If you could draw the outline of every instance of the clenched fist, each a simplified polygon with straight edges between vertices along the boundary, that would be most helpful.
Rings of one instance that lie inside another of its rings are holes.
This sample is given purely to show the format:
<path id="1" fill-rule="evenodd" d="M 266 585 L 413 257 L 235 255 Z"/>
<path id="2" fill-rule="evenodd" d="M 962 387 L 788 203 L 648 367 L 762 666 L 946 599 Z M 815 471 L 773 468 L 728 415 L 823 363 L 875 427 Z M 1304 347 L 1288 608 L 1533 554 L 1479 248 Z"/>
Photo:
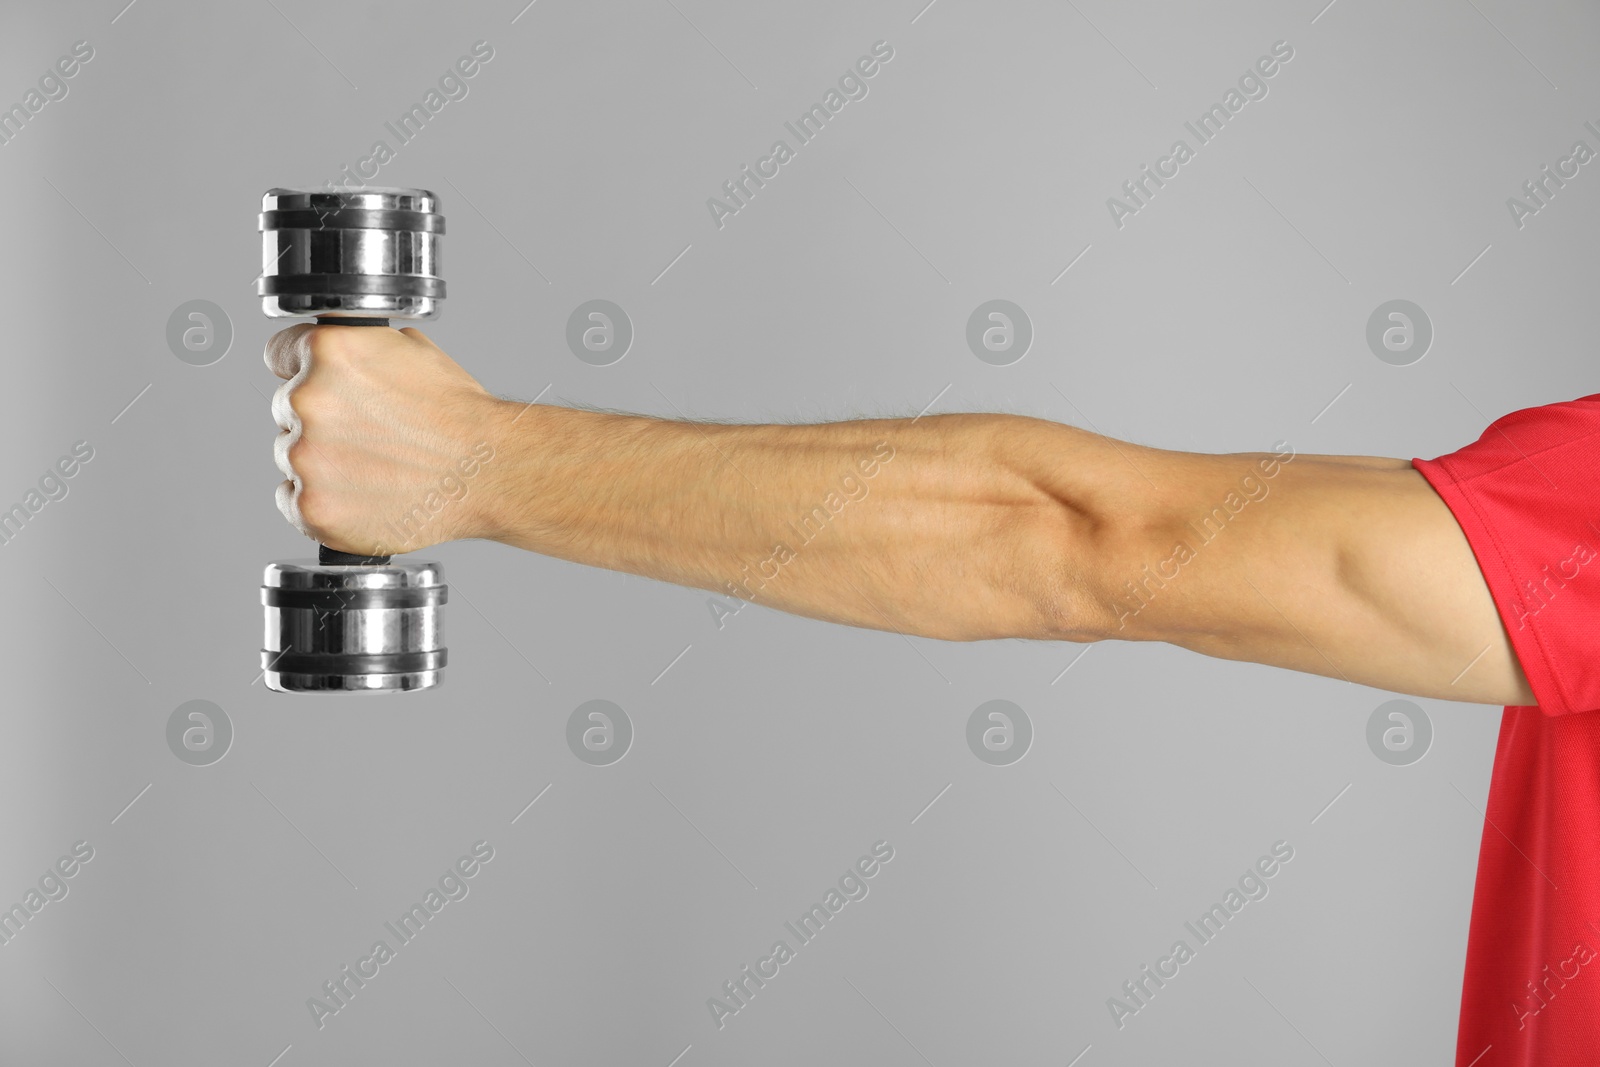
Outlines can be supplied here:
<path id="1" fill-rule="evenodd" d="M 519 405 L 498 400 L 421 332 L 412 328 L 347 327 L 300 323 L 270 338 L 263 355 L 268 366 L 285 382 L 273 396 L 272 411 L 281 431 L 275 445 L 275 462 L 288 478 L 277 490 L 278 509 L 302 532 L 333 549 L 365 555 L 401 554 L 459 538 L 491 536 L 488 481 L 506 430 Z"/>

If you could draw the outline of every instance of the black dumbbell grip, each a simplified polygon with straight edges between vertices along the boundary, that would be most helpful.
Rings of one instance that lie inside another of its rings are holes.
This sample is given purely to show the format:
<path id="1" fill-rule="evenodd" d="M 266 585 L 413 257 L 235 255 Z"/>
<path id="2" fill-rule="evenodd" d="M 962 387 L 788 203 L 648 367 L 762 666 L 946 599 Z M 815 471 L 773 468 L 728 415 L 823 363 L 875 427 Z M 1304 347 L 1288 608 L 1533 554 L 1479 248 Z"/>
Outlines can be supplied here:
<path id="1" fill-rule="evenodd" d="M 389 327 L 391 322 L 386 318 L 376 317 L 355 317 L 333 316 L 324 315 L 317 318 L 317 324 L 322 325 Z"/>
<path id="2" fill-rule="evenodd" d="M 391 561 L 391 556 L 373 556 L 352 554 L 332 549 L 324 545 L 319 545 L 318 561 L 322 565 L 356 565 L 379 566 L 386 565 Z M 317 320 L 319 325 L 325 325 L 377 327 L 387 327 L 391 324 L 387 318 L 367 317 L 319 316 Z"/>

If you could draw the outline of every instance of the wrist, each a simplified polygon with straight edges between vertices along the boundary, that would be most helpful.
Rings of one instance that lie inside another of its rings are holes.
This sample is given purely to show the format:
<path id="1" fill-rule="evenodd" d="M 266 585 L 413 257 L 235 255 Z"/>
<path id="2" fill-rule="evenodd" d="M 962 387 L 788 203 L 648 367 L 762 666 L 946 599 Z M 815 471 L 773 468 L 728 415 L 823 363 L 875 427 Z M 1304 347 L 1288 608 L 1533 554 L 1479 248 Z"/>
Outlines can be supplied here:
<path id="1" fill-rule="evenodd" d="M 495 449 L 476 508 L 477 536 L 545 555 L 617 569 L 617 554 L 627 549 L 616 542 L 632 513 L 661 488 L 658 461 L 668 444 L 655 435 L 669 425 L 652 418 L 498 399 L 485 413 L 483 432 Z"/>
<path id="2" fill-rule="evenodd" d="M 534 464 L 531 449 L 539 406 L 486 395 L 481 411 L 474 412 L 479 451 L 488 455 L 481 465 L 470 520 L 471 530 L 465 536 L 509 543 L 513 541 L 523 492 L 521 487 Z"/>

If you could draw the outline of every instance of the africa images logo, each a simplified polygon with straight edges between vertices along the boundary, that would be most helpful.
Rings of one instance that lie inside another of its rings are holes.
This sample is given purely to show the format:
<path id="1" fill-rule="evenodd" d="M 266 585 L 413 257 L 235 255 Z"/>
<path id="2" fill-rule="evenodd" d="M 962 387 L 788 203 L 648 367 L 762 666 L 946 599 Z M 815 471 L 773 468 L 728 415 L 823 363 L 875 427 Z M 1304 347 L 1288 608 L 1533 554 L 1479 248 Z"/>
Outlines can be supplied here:
<path id="1" fill-rule="evenodd" d="M 419 936 L 431 921 L 439 915 L 448 903 L 465 900 L 470 891 L 470 882 L 496 854 L 491 844 L 485 840 L 478 840 L 472 847 L 470 854 L 463 855 L 438 878 L 436 887 L 430 885 L 420 901 L 415 902 L 394 921 L 386 921 L 383 926 L 396 942 L 392 947 L 387 939 L 378 939 L 372 945 L 369 954 L 356 960 L 354 967 L 345 964 L 335 977 L 324 982 L 321 989 L 325 999 L 315 996 L 306 998 L 306 1006 L 317 1029 L 323 1029 L 327 1018 L 337 1014 L 389 964 L 398 957 L 399 950 Z"/>
<path id="2" fill-rule="evenodd" d="M 895 857 L 895 850 L 887 841 L 880 839 L 838 878 L 836 888 L 832 886 L 797 919 L 783 923 L 785 930 L 795 939 L 792 946 L 786 937 L 774 941 L 768 954 L 757 959 L 753 969 L 747 963 L 734 978 L 723 982 L 722 992 L 726 999 L 707 997 L 706 1005 L 712 1020 L 720 1031 L 726 1024 L 726 1019 L 746 1008 L 753 997 L 781 973 L 781 968 L 796 958 L 799 950 L 817 938 L 826 926 L 842 912 L 848 903 L 865 899 L 870 890 L 869 880 L 876 876 Z"/>
<path id="3" fill-rule="evenodd" d="M 1270 54 L 1260 56 L 1253 66 L 1238 78 L 1236 87 L 1230 87 L 1219 102 L 1214 103 L 1192 122 L 1186 121 L 1183 125 L 1196 140 L 1193 146 L 1184 138 L 1176 139 L 1167 154 L 1156 160 L 1154 166 L 1144 165 L 1139 176 L 1124 182 L 1121 187 L 1126 200 L 1113 196 L 1106 201 L 1111 220 L 1117 229 L 1122 229 L 1127 217 L 1137 214 L 1168 181 L 1178 176 L 1181 167 L 1195 158 L 1199 148 L 1210 143 L 1249 102 L 1265 99 L 1269 92 L 1268 82 L 1295 56 L 1293 47 L 1284 39 L 1273 43 Z"/>
<path id="4" fill-rule="evenodd" d="M 837 79 L 836 86 L 828 88 L 820 101 L 812 105 L 793 121 L 786 121 L 783 126 L 795 138 L 795 146 L 782 138 L 774 140 L 767 155 L 757 158 L 753 172 L 749 164 L 742 165 L 738 175 L 722 183 L 722 193 L 728 199 L 708 198 L 705 205 L 718 231 L 724 228 L 726 218 L 738 214 L 768 181 L 777 177 L 783 167 L 796 158 L 799 147 L 809 144 L 848 103 L 865 99 L 870 91 L 868 82 L 896 55 L 893 47 L 885 39 L 873 43 L 870 54 L 861 56 Z"/>

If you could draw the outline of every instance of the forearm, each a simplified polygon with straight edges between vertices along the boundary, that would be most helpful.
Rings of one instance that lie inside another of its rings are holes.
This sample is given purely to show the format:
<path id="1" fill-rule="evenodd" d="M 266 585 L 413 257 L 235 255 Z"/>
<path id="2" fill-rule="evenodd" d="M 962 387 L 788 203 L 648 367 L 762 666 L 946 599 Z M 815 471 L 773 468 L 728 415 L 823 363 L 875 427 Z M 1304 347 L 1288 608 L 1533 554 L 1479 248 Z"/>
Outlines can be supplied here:
<path id="1" fill-rule="evenodd" d="M 1084 575 L 1073 567 L 1070 545 L 1087 524 L 1061 496 L 1058 468 L 1088 447 L 1076 430 L 1044 421 L 1004 415 L 952 415 L 808 425 L 734 425 L 691 423 L 498 401 L 493 419 L 497 436 L 492 491 L 482 495 L 485 532 L 498 541 L 544 554 L 708 590 L 806 616 L 860 626 L 958 640 L 994 637 L 1078 637 Z"/>

